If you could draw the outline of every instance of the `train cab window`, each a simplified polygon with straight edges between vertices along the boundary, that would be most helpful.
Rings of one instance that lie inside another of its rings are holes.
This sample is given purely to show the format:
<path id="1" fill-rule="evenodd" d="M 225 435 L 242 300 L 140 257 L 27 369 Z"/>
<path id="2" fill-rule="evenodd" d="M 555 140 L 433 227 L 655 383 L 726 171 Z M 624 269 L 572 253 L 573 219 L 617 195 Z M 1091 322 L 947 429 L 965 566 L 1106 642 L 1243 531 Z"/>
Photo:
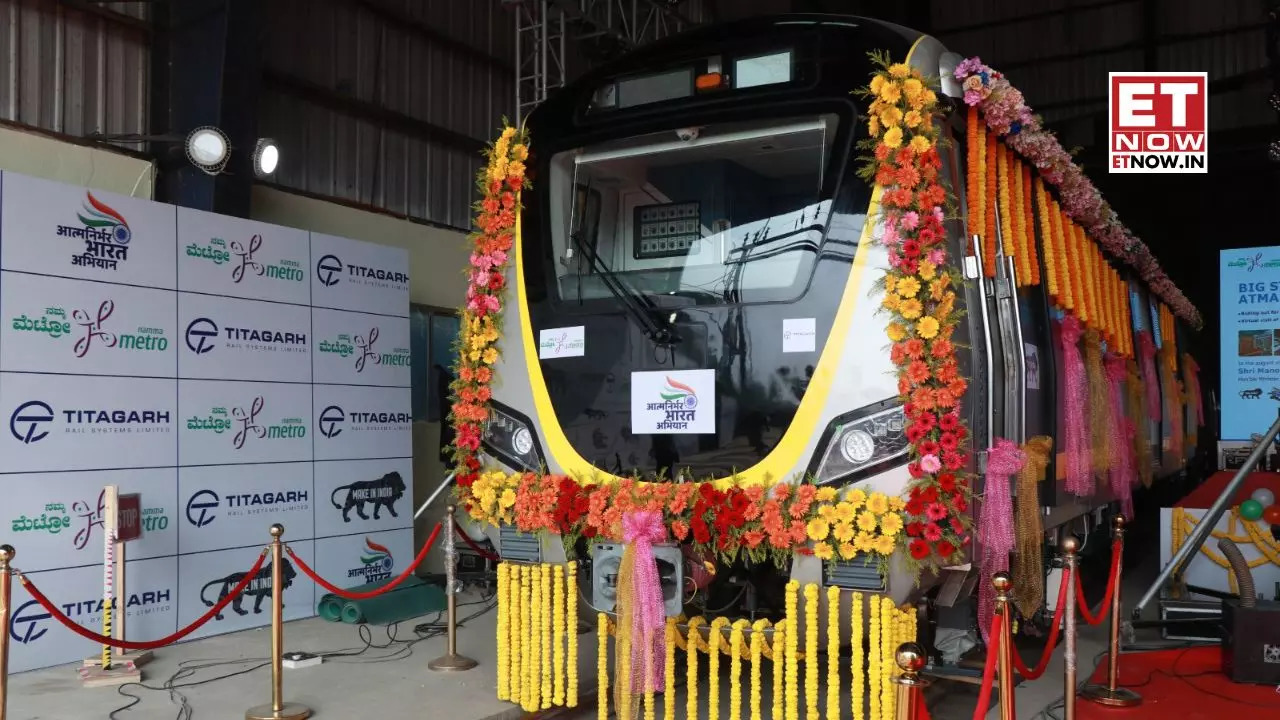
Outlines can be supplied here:
<path id="1" fill-rule="evenodd" d="M 610 298 L 609 282 L 619 280 L 648 295 L 682 295 L 700 304 L 740 301 L 793 299 L 809 281 L 832 205 L 825 192 L 838 120 L 835 115 L 812 118 L 746 122 L 671 130 L 563 152 L 551 158 L 548 187 L 550 229 L 560 298 L 579 301 Z"/>

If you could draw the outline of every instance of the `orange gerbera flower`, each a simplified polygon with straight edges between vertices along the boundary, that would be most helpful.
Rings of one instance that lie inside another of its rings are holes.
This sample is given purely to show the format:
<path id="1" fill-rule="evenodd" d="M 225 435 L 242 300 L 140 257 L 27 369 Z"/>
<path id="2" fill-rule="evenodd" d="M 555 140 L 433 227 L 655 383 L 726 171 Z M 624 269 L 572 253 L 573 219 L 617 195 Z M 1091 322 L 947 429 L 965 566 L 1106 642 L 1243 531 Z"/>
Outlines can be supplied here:
<path id="1" fill-rule="evenodd" d="M 911 392 L 911 401 L 918 410 L 926 411 L 932 409 L 935 405 L 934 391 L 929 388 L 917 388 L 912 394 Z"/>
<path id="2" fill-rule="evenodd" d="M 909 340 L 904 344 L 906 353 L 909 357 L 917 359 L 923 357 L 925 346 L 922 340 L 913 338 Z"/>
<path id="3" fill-rule="evenodd" d="M 907 375 L 914 384 L 921 384 L 928 380 L 930 376 L 930 370 L 927 364 L 919 360 L 910 362 L 907 368 Z"/>

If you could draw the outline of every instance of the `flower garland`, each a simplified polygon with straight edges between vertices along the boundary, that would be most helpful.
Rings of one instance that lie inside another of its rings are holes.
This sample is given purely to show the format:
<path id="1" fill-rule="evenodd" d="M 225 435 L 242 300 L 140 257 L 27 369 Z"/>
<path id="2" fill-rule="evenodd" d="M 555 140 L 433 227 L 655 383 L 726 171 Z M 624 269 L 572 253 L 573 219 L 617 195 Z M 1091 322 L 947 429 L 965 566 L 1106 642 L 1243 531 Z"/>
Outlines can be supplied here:
<path id="1" fill-rule="evenodd" d="M 785 615 L 787 626 L 785 640 L 785 683 L 784 714 L 786 720 L 799 720 L 798 654 L 799 632 L 799 616 L 797 611 L 799 583 L 792 579 L 785 587 Z"/>
<path id="2" fill-rule="evenodd" d="M 871 55 L 879 69 L 863 93 L 872 99 L 869 115 L 878 119 L 864 145 L 872 151 L 865 174 L 882 188 L 883 236 L 891 266 L 884 276 L 884 307 L 892 314 L 886 332 L 892 343 L 891 357 L 898 370 L 899 393 L 906 400 L 907 436 L 911 444 L 905 533 L 908 537 L 909 563 L 918 572 L 925 568 L 936 570 L 951 562 L 959 549 L 970 542 L 969 498 L 967 431 L 958 409 L 968 383 L 961 375 L 951 337 L 958 320 L 955 289 L 964 282 L 948 261 L 943 223 L 946 195 L 939 178 L 938 131 L 933 121 L 938 101 L 919 72 L 904 64 L 890 64 L 885 56 Z M 996 221 L 992 211 L 986 223 Z M 993 201 L 996 189 L 988 188 Z"/>
<path id="3" fill-rule="evenodd" d="M 483 425 L 489 418 L 488 402 L 492 394 L 493 365 L 499 358 L 498 332 L 504 307 L 505 271 L 514 241 L 515 225 L 520 209 L 519 194 L 525 185 L 525 162 L 529 156 L 526 131 L 507 126 L 489 149 L 489 162 L 476 181 L 483 199 L 477 205 L 477 228 L 468 237 L 475 250 L 471 254 L 465 307 L 462 313 L 452 389 L 454 399 L 449 417 L 456 431 L 453 450 L 457 486 L 464 490 L 474 482 L 481 467 L 479 456 Z"/>
<path id="4" fill-rule="evenodd" d="M 1149 248 L 1126 227 L 1052 132 L 1045 128 L 1027 105 L 1021 92 L 1014 88 L 1003 75 L 974 57 L 962 61 L 954 71 L 955 78 L 963 84 L 965 104 L 980 109 L 987 126 L 998 135 L 1005 137 L 1011 147 L 1034 164 L 1045 181 L 1057 189 L 1067 215 L 1088 229 L 1090 235 L 1098 240 L 1108 253 L 1134 268 L 1155 294 L 1171 307 L 1176 315 L 1198 329 L 1204 325 L 1199 312 L 1165 274 Z"/>
<path id="5" fill-rule="evenodd" d="M 819 620 L 819 594 L 817 585 L 811 583 L 804 586 L 805 614 L 805 670 L 804 675 L 806 720 L 819 720 L 819 665 L 818 644 Z"/>
<path id="6" fill-rule="evenodd" d="M 609 695 L 608 651 L 609 625 L 608 614 L 600 611 L 597 615 L 597 668 L 598 720 L 609 720 L 608 700 Z M 690 682 L 690 692 L 692 697 L 694 683 Z M 691 674 L 694 667 L 691 662 Z"/>
<path id="7" fill-rule="evenodd" d="M 882 642 L 880 637 L 882 630 L 880 613 L 881 607 L 878 595 L 872 595 L 869 600 L 868 652 L 867 669 L 867 689 L 869 696 L 869 715 L 872 720 L 881 720 L 881 695 L 880 691 L 881 683 L 881 652 Z"/>
<path id="8" fill-rule="evenodd" d="M 827 643 L 826 716 L 827 720 L 840 720 L 840 672 L 839 667 L 840 645 L 840 603 L 841 589 L 835 585 L 827 587 Z"/>
<path id="9" fill-rule="evenodd" d="M 731 653 L 730 668 L 730 705 L 729 720 L 741 720 L 742 691 L 741 686 L 741 657 L 744 637 L 743 628 L 750 623 L 744 619 L 739 619 L 734 621 L 731 627 L 730 642 Z"/>
<path id="10" fill-rule="evenodd" d="M 497 625 L 497 696 L 499 700 L 507 700 L 511 697 L 510 690 L 510 673 L 511 665 L 509 640 L 511 633 L 509 614 L 510 605 L 508 596 L 510 591 L 508 565 L 502 562 L 497 569 L 497 594 L 499 599 Z"/>

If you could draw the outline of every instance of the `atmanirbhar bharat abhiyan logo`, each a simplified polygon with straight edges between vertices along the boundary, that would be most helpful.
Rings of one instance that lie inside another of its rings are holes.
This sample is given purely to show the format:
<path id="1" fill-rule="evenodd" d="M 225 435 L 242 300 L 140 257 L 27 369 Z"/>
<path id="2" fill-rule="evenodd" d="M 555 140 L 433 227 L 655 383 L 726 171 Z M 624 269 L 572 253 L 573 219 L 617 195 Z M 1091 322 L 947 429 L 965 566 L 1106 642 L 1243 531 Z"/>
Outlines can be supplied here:
<path id="1" fill-rule="evenodd" d="M 87 192 L 85 203 L 77 216 L 81 226 L 58 225 L 56 235 L 85 241 L 85 252 L 72 256 L 72 264 L 76 266 L 116 270 L 119 262 L 128 260 L 128 244 L 132 238 L 132 231 L 127 221 L 121 213 L 94 197 L 91 192 Z"/>
<path id="2" fill-rule="evenodd" d="M 656 426 L 656 430 L 687 430 L 690 423 L 695 421 L 698 402 L 697 392 L 691 387 L 667 376 L 664 387 L 658 392 L 662 402 L 647 403 L 646 409 L 650 411 L 662 412 L 666 415 Z"/>

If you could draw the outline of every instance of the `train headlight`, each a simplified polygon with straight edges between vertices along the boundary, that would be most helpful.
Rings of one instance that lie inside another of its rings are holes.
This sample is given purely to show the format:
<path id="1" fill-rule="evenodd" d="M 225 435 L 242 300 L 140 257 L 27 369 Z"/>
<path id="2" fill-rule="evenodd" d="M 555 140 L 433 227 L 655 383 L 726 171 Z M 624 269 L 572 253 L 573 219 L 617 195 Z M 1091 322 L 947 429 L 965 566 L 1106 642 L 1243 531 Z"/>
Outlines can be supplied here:
<path id="1" fill-rule="evenodd" d="M 880 402 L 839 416 L 828 425 L 809 468 L 810 476 L 819 484 L 837 481 L 848 482 L 906 462 L 909 445 L 905 436 L 905 419 L 902 405 L 897 399 Z"/>
<path id="2" fill-rule="evenodd" d="M 485 450 L 514 469 L 518 470 L 539 471 L 544 467 L 545 463 L 531 423 L 527 418 L 510 408 L 496 402 L 491 402 L 491 412 L 490 419 L 485 425 L 482 443 Z"/>

